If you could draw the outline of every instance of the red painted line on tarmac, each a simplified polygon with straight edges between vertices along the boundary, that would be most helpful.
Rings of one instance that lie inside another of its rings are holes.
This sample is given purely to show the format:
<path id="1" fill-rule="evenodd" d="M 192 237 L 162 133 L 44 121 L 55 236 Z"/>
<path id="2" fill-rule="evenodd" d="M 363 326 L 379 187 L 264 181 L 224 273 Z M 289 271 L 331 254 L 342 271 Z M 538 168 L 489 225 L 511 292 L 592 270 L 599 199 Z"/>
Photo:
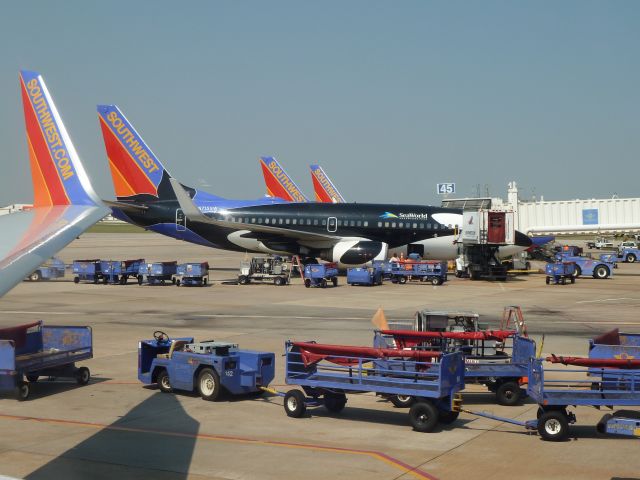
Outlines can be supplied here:
<path id="1" fill-rule="evenodd" d="M 437 478 L 423 471 L 389 455 L 376 451 L 324 446 L 315 444 L 295 443 L 231 436 L 208 434 L 195 434 L 163 430 L 120 426 L 71 420 L 0 414 L 0 419 L 38 422 L 51 424 L 66 425 L 133 433 L 146 433 L 176 437 L 228 442 L 233 442 L 267 446 L 304 449 L 327 452 L 369 456 L 382 461 L 420 479 L 437 480 Z"/>

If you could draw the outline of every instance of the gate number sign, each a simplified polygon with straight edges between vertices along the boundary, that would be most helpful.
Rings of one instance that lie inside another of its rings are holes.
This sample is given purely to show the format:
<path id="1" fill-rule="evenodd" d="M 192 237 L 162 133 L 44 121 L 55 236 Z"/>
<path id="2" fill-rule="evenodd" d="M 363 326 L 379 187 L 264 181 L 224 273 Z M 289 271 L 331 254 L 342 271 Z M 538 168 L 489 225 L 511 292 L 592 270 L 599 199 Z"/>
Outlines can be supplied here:
<path id="1" fill-rule="evenodd" d="M 438 183 L 437 186 L 437 193 L 440 194 L 451 194 L 455 193 L 455 183 Z"/>

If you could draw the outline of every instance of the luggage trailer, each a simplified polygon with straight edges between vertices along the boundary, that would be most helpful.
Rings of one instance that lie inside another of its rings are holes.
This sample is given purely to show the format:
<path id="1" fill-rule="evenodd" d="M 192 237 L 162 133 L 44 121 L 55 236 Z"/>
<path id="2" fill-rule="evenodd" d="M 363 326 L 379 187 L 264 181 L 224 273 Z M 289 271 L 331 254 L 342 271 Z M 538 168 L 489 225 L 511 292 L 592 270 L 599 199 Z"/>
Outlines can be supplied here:
<path id="1" fill-rule="evenodd" d="M 451 407 L 455 394 L 464 388 L 464 365 L 461 353 L 442 354 L 438 352 L 401 351 L 368 347 L 325 345 L 308 342 L 298 342 L 286 341 L 285 346 L 285 380 L 288 385 L 299 385 L 303 390 L 293 389 L 285 393 L 268 390 L 275 394 L 284 397 L 284 408 L 287 415 L 296 418 L 303 417 L 307 408 L 324 405 L 329 412 L 338 413 L 343 410 L 347 402 L 347 394 L 373 392 L 378 394 L 414 396 L 417 400 L 409 411 L 409 422 L 416 431 L 431 432 L 438 423 L 449 424 L 456 420 L 459 413 Z M 432 362 L 432 358 L 439 358 L 438 364 Z"/>
<path id="2" fill-rule="evenodd" d="M 143 284 L 145 274 L 147 277 L 147 283 L 150 285 L 165 285 L 166 282 L 170 282 L 175 285 L 175 275 L 177 271 L 177 261 L 168 261 L 166 262 L 144 263 L 140 265 L 137 279 L 139 286 Z"/>
<path id="3" fill-rule="evenodd" d="M 10 328 L 0 329 L 0 391 L 14 391 L 18 400 L 26 400 L 30 395 L 33 385 L 40 377 L 57 378 L 74 378 L 79 385 L 86 385 L 90 379 L 90 370 L 86 367 L 76 367 L 74 363 L 93 358 L 92 333 L 91 326 L 46 326 L 40 321 L 33 323 Z"/>

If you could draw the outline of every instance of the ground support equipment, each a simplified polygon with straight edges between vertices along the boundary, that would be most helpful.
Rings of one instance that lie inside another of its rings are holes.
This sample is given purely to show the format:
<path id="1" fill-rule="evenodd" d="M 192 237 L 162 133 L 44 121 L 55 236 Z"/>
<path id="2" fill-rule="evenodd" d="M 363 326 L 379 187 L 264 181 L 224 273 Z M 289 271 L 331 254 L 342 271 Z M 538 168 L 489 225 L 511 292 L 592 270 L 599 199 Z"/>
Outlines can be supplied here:
<path id="1" fill-rule="evenodd" d="M 82 281 L 90 282 L 96 284 L 102 279 L 101 266 L 101 261 L 98 259 L 93 259 L 89 260 L 74 260 L 72 264 L 72 272 L 74 276 L 74 283 L 78 283 Z"/>
<path id="2" fill-rule="evenodd" d="M 209 281 L 209 265 L 206 261 L 201 263 L 185 263 L 177 266 L 176 273 L 175 284 L 178 286 L 206 286 Z"/>
<path id="3" fill-rule="evenodd" d="M 177 262 L 175 261 L 166 262 L 144 263 L 140 265 L 138 277 L 138 284 L 142 286 L 144 277 L 146 275 L 148 285 L 164 285 L 168 281 L 175 285 L 175 280 L 174 276 L 177 270 Z"/>
<path id="4" fill-rule="evenodd" d="M 547 285 L 552 283 L 556 285 L 560 284 L 564 285 L 568 282 L 575 283 L 576 273 L 576 264 L 571 261 L 563 261 L 559 260 L 553 263 L 547 263 L 545 267 L 546 278 L 545 280 Z"/>
<path id="5" fill-rule="evenodd" d="M 326 263 L 322 264 L 306 264 L 304 268 L 304 283 L 305 287 L 316 287 L 325 288 L 330 281 L 334 287 L 338 285 L 338 269 L 336 263 Z"/>

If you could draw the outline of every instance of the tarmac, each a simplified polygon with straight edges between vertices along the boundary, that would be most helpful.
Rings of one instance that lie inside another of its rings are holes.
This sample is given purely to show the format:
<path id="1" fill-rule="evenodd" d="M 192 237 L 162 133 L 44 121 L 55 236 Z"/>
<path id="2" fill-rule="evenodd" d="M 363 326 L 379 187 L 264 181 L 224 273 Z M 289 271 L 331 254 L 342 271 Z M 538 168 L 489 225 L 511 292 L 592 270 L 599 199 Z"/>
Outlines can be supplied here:
<path id="1" fill-rule="evenodd" d="M 579 278 L 575 285 L 545 285 L 544 275 L 522 275 L 503 283 L 451 278 L 443 287 L 417 283 L 371 287 L 347 286 L 343 276 L 337 288 L 304 288 L 298 277 L 288 286 L 234 284 L 244 254 L 216 250 L 145 233 L 113 234 L 84 234 L 59 254 L 65 263 L 80 258 L 210 261 L 212 286 L 196 287 L 74 284 L 69 272 L 64 280 L 21 284 L 0 300 L 0 328 L 42 319 L 47 324 L 93 326 L 94 358 L 83 363 L 92 370 L 92 382 L 81 387 L 72 382 L 37 382 L 30 400 L 21 403 L 8 395 L 0 397 L 0 475 L 33 479 L 74 478 L 235 479 L 329 478 L 374 479 L 542 478 L 591 479 L 640 477 L 639 439 L 598 436 L 594 426 L 605 412 L 583 407 L 573 409 L 578 419 L 567 442 L 543 442 L 536 433 L 502 422 L 461 414 L 457 421 L 432 433 L 413 432 L 406 412 L 371 394 L 351 395 L 342 414 L 330 414 L 323 408 L 311 408 L 303 419 L 286 417 L 280 396 L 228 398 L 209 403 L 188 392 L 164 394 L 137 381 L 137 341 L 150 338 L 155 329 L 172 335 L 237 342 L 241 347 L 276 352 L 276 377 L 271 387 L 285 392 L 283 359 L 284 341 L 290 339 L 370 346 L 372 339 L 371 317 L 381 305 L 390 321 L 411 319 L 416 309 L 473 310 L 494 328 L 498 328 L 505 305 L 521 305 L 530 335 L 539 343 L 544 335 L 543 353 L 587 355 L 587 339 L 616 327 L 629 332 L 640 331 L 640 264 L 622 264 L 610 279 Z M 513 407 L 498 406 L 482 386 L 470 386 L 463 396 L 466 407 L 520 420 L 536 418 L 537 405 L 529 402 Z"/>

